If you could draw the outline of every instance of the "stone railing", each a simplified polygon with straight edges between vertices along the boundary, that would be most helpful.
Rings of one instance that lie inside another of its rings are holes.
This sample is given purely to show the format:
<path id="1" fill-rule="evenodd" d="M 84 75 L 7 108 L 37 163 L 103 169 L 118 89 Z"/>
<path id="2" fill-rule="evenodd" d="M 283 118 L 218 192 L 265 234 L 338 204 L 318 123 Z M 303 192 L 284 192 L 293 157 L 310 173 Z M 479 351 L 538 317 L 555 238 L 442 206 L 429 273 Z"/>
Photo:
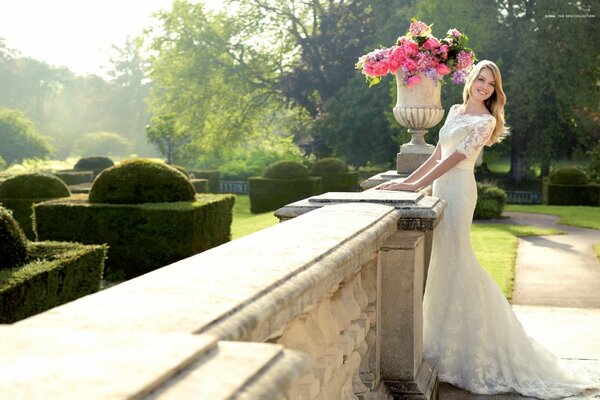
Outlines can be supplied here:
<path id="1" fill-rule="evenodd" d="M 0 398 L 121 399 L 347 399 L 436 398 L 436 371 L 422 360 L 422 298 L 425 276 L 427 231 L 434 228 L 446 204 L 421 194 L 370 192 L 324 195 L 287 206 L 276 214 L 290 220 L 234 241 L 9 326 L 0 326 Z"/>

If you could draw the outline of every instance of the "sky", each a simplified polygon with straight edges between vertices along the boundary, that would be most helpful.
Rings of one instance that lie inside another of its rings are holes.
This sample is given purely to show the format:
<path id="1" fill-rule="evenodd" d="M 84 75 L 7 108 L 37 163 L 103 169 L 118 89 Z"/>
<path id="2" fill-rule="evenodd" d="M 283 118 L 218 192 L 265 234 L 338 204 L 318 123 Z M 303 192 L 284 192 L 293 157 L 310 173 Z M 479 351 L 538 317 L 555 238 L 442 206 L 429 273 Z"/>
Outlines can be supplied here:
<path id="1" fill-rule="evenodd" d="M 169 9 L 173 0 L 0 0 L 0 38 L 4 38 L 8 47 L 18 50 L 20 55 L 37 59 L 55 66 L 66 66 L 78 75 L 95 74 L 104 75 L 102 67 L 108 66 L 111 53 L 111 45 L 122 46 L 128 36 L 133 38 L 141 33 L 143 29 L 156 22 L 150 15 L 161 10 Z M 204 0 L 205 3 L 218 3 L 220 0 Z"/>

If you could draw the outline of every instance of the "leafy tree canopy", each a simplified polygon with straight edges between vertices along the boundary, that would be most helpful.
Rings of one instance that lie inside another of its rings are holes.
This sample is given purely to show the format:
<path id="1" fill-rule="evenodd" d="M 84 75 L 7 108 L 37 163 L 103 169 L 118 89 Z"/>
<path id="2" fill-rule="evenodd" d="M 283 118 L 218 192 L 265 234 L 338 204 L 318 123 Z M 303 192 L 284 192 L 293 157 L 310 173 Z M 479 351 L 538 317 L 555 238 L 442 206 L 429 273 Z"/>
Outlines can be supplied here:
<path id="1" fill-rule="evenodd" d="M 33 122 L 29 119 L 21 112 L 17 110 L 7 109 L 0 109 L 0 148 L 0 155 L 9 165 L 16 162 L 20 162 L 25 159 L 34 158 L 44 158 L 50 155 L 52 150 L 48 142 L 37 130 Z"/>

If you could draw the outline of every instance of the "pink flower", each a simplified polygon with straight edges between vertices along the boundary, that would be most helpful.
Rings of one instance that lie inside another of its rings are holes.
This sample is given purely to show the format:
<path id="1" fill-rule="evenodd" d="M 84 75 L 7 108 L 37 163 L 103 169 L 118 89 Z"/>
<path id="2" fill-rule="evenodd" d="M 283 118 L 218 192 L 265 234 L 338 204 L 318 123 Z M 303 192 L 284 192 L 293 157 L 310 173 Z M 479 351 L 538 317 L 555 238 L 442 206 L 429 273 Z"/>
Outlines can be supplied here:
<path id="1" fill-rule="evenodd" d="M 388 53 L 389 69 L 392 73 L 396 72 L 402 65 L 405 61 L 406 57 L 405 49 L 401 46 L 395 46 L 390 49 Z"/>
<path id="2" fill-rule="evenodd" d="M 431 34 L 431 30 L 429 26 L 426 24 L 422 22 L 415 19 L 413 19 L 410 25 L 409 31 L 412 36 L 414 37 L 423 36 L 427 36 Z"/>
<path id="3" fill-rule="evenodd" d="M 410 88 L 415 85 L 421 82 L 421 78 L 419 76 L 415 75 L 409 77 L 407 78 L 405 83 L 408 88 Z"/>
<path id="4" fill-rule="evenodd" d="M 448 57 L 448 52 L 449 46 L 444 44 L 439 47 L 438 52 L 439 56 L 444 60 L 446 60 Z"/>
<path id="5" fill-rule="evenodd" d="M 416 72 L 417 70 L 417 64 L 413 59 L 407 58 L 404 63 L 403 67 L 409 72 Z"/>
<path id="6" fill-rule="evenodd" d="M 411 41 L 407 41 L 402 47 L 404 48 L 407 55 L 408 56 L 416 56 L 419 52 L 418 44 L 415 42 Z"/>
<path id="7" fill-rule="evenodd" d="M 451 72 L 451 68 L 449 67 L 445 64 L 441 63 L 436 68 L 437 73 L 441 76 L 443 76 L 448 74 Z"/>
<path id="8" fill-rule="evenodd" d="M 451 35 L 457 38 L 457 39 L 461 37 L 462 35 L 458 30 L 453 28 L 447 31 L 447 35 Z"/>
<path id="9" fill-rule="evenodd" d="M 433 51 L 439 47 L 440 47 L 440 43 L 437 39 L 433 37 L 429 37 L 425 42 L 424 45 L 425 49 L 430 50 L 428 51 Z"/>
<path id="10" fill-rule="evenodd" d="M 464 70 L 469 68 L 473 63 L 473 55 L 472 53 L 462 50 L 458 53 L 457 58 L 457 69 L 460 70 Z"/>
<path id="11" fill-rule="evenodd" d="M 366 63 L 363 67 L 363 73 L 371 77 L 376 77 L 383 76 L 387 75 L 389 71 L 388 59 L 378 61 L 370 62 Z"/>

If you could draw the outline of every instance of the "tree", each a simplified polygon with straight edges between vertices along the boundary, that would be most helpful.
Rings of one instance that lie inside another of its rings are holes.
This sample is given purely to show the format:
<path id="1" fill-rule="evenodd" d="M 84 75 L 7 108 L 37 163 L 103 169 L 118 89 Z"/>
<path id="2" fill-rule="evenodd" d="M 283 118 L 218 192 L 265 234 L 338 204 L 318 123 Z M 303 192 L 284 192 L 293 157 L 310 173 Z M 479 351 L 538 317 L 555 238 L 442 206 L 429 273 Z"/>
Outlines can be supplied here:
<path id="1" fill-rule="evenodd" d="M 121 135 L 117 133 L 102 131 L 92 132 L 83 135 L 75 141 L 74 149 L 74 153 L 80 156 L 91 156 L 95 155 L 114 156 L 126 156 L 131 154 L 132 147 L 132 143 Z"/>
<path id="2" fill-rule="evenodd" d="M 0 112 L 0 143 L 3 143 L 0 147 L 0 155 L 9 165 L 16 162 L 20 162 L 25 159 L 34 158 L 43 158 L 49 156 L 52 150 L 46 139 L 40 135 L 35 127 L 34 123 L 18 110 L 2 109 Z"/>
<path id="3" fill-rule="evenodd" d="M 185 146 L 191 142 L 191 138 L 189 134 L 185 133 L 176 126 L 176 119 L 174 115 L 163 115 L 152 118 L 151 124 L 146 127 L 148 141 L 157 146 L 159 150 L 167 159 L 168 164 L 175 162 L 180 163 L 182 154 Z"/>
<path id="4" fill-rule="evenodd" d="M 278 55 L 259 51 L 260 44 L 256 44 L 250 32 L 240 29 L 242 19 L 224 14 L 208 14 L 200 3 L 194 5 L 184 1 L 174 1 L 172 10 L 159 15 L 162 25 L 158 34 L 150 31 L 146 38 L 154 55 L 150 58 L 149 76 L 153 83 L 150 100 L 150 109 L 156 115 L 171 115 L 176 121 L 176 125 L 191 142 L 185 147 L 191 163 L 195 153 L 220 152 L 258 131 L 266 130 L 269 115 L 282 106 L 277 100 L 278 93 L 274 87 Z"/>

